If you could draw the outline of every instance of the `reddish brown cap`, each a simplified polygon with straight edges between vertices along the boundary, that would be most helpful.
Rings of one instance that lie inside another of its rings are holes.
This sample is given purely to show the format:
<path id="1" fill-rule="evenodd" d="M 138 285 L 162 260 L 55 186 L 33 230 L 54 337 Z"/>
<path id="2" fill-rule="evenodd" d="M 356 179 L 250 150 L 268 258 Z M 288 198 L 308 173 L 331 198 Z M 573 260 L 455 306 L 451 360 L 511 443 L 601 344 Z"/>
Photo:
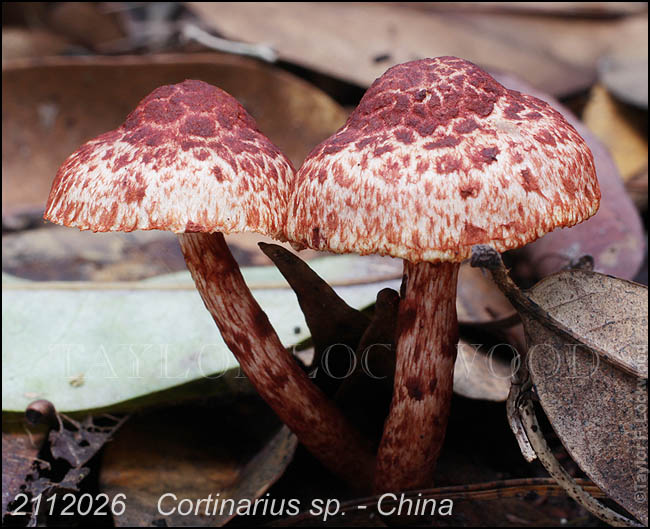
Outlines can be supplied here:
<path id="1" fill-rule="evenodd" d="M 129 231 L 137 229 L 158 229 L 176 232 L 225 232 L 254 231 L 273 236 L 281 235 L 286 216 L 288 186 L 295 173 L 291 163 L 257 128 L 255 121 L 233 97 L 221 90 L 201 81 L 188 80 L 179 84 L 160 87 L 145 98 L 118 129 L 104 134 L 84 144 L 64 162 L 56 175 L 46 208 L 45 218 L 56 223 L 96 231 Z"/>
<path id="2" fill-rule="evenodd" d="M 539 99 L 506 89 L 474 64 L 453 56 L 410 62 L 393 67 L 373 83 L 342 129 L 314 149 L 300 168 L 291 195 L 287 237 L 302 246 L 342 253 L 387 254 L 413 261 L 457 261 L 468 257 L 473 244 L 488 244 L 501 251 L 519 247 L 560 226 L 571 226 L 586 219 L 598 210 L 600 194 L 591 152 L 575 129 L 556 111 Z"/>

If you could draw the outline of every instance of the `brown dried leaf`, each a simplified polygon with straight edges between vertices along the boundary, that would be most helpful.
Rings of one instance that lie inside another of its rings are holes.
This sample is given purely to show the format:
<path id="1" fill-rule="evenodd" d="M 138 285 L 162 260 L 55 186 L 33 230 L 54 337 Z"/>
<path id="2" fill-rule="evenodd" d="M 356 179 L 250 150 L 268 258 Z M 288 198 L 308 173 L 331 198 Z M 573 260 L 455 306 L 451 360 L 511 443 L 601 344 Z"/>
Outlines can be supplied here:
<path id="1" fill-rule="evenodd" d="M 183 516 L 177 513 L 166 515 L 159 513 L 157 508 L 159 497 L 172 491 L 179 499 L 162 504 L 166 508 L 171 507 L 184 498 L 195 500 L 211 497 L 220 502 L 227 498 L 238 500 L 259 498 L 281 476 L 292 459 L 297 443 L 295 436 L 285 427 L 278 429 L 277 421 L 256 396 L 251 400 L 242 400 L 238 403 L 224 402 L 219 405 L 194 405 L 162 410 L 134 418 L 106 449 L 100 477 L 100 489 L 112 497 L 123 492 L 128 499 L 124 515 L 114 517 L 116 526 L 149 526 L 163 523 L 170 526 L 222 526 L 233 517 L 225 513 L 221 515 L 204 514 Z"/>
<path id="2" fill-rule="evenodd" d="M 533 33 L 517 31 L 517 23 L 480 25 L 480 18 L 452 13 L 429 13 L 406 6 L 372 3 L 221 3 L 217 4 L 190 2 L 189 6 L 197 15 L 221 34 L 229 38 L 271 45 L 283 59 L 367 87 L 390 66 L 419 58 L 446 55 L 459 56 L 485 67 L 517 71 L 530 82 L 557 95 L 563 95 L 584 89 L 591 85 L 596 76 L 595 65 L 570 64 L 554 53 L 552 33 L 544 26 L 536 28 L 537 42 L 530 44 Z M 583 30 L 577 39 L 573 23 L 563 24 L 565 38 L 573 37 L 572 48 L 585 41 L 590 43 L 590 50 L 595 47 L 593 26 Z"/>
<path id="3" fill-rule="evenodd" d="M 547 102 L 564 115 L 582 136 L 593 153 L 602 196 L 599 210 L 593 217 L 582 223 L 569 229 L 558 229 L 522 249 L 522 254 L 533 269 L 536 277 L 543 277 L 564 268 L 573 260 L 581 257 L 586 254 L 594 258 L 596 271 L 627 279 L 635 277 L 644 259 L 645 240 L 642 222 L 638 212 L 626 191 L 617 168 L 607 149 L 597 137 L 564 106 L 547 94 L 542 93 L 525 82 L 511 75 L 495 74 L 496 79 L 509 88 L 531 94 Z"/>
<path id="4" fill-rule="evenodd" d="M 522 314 L 529 346 L 528 361 L 530 373 L 542 405 L 552 425 L 572 457 L 586 474 L 607 494 L 640 520 L 647 525 L 647 458 L 644 462 L 639 459 L 639 452 L 647 449 L 647 369 L 648 333 L 647 320 L 648 306 L 647 287 L 592 272 L 568 271 L 547 277 L 528 292 L 529 297 L 552 316 L 584 338 L 582 347 L 571 346 L 563 337 L 535 319 Z M 624 363 L 636 366 L 645 379 L 635 377 L 600 359 L 597 350 L 606 350 Z"/>
<path id="5" fill-rule="evenodd" d="M 54 176 L 61 162 L 84 141 L 117 127 L 142 98 L 158 86 L 180 82 L 188 78 L 199 79 L 222 88 L 238 99 L 256 119 L 261 130 L 298 166 L 313 147 L 340 127 L 346 119 L 346 112 L 323 92 L 293 75 L 250 59 L 213 53 L 198 54 L 103 57 L 81 57 L 51 58 L 38 61 L 12 61 L 3 63 L 2 134 L 2 153 L 3 215 L 15 209 L 43 208 Z"/>

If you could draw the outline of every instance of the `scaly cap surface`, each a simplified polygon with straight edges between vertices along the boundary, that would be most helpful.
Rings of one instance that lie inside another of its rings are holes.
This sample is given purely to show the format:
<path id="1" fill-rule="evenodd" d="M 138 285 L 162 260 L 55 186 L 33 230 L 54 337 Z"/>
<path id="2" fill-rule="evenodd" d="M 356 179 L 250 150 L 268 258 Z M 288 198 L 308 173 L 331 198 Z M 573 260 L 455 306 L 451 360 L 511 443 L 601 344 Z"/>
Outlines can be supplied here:
<path id="1" fill-rule="evenodd" d="M 159 87 L 144 99 L 119 128 L 87 142 L 68 158 L 57 172 L 47 204 L 45 218 L 53 222 L 92 231 L 129 231 L 137 229 L 158 229 L 176 232 L 225 232 L 254 231 L 273 236 L 281 235 L 286 216 L 288 186 L 294 174 L 291 163 L 257 128 L 255 121 L 235 99 L 224 91 L 201 81 L 188 80 L 178 84 Z"/>
<path id="2" fill-rule="evenodd" d="M 410 62 L 393 67 L 373 83 L 343 128 L 314 149 L 299 169 L 291 195 L 287 237 L 299 245 L 341 253 L 387 254 L 413 261 L 458 261 L 469 257 L 473 244 L 490 244 L 500 252 L 524 245 L 559 226 L 571 226 L 588 218 L 598 210 L 600 194 L 591 152 L 574 128 L 556 111 L 539 99 L 506 89 L 474 64 L 451 56 Z"/>

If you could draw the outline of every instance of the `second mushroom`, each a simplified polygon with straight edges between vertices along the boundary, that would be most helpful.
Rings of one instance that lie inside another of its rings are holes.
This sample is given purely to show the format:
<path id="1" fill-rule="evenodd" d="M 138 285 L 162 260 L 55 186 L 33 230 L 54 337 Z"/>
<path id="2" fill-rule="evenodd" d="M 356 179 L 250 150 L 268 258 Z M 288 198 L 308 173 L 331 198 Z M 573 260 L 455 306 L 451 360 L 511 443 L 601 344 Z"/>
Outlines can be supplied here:
<path id="1" fill-rule="evenodd" d="M 444 438 L 450 407 L 458 331 L 455 301 L 459 263 L 468 257 L 474 244 L 487 244 L 501 252 L 522 246 L 559 227 L 567 227 L 587 219 L 598 210 L 600 194 L 591 153 L 582 138 L 561 115 L 539 99 L 506 89 L 474 64 L 453 56 L 410 62 L 393 67 L 373 83 L 343 128 L 312 151 L 298 172 L 292 191 L 287 234 L 298 246 L 339 253 L 378 254 L 404 258 L 404 279 L 397 323 L 397 359 L 393 396 L 378 454 L 375 487 L 377 491 L 394 491 L 429 486 Z"/>

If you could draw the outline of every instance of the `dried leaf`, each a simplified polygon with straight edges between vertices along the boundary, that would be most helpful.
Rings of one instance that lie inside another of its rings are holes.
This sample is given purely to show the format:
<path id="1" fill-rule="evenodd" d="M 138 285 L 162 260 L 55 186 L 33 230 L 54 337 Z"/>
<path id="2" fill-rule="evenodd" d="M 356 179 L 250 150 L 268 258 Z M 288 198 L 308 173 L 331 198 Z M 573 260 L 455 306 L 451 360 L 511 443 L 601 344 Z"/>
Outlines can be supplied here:
<path id="1" fill-rule="evenodd" d="M 536 417 L 534 406 L 528 393 L 528 398 L 524 397 L 518 404 L 520 417 L 528 439 L 540 461 L 548 472 L 567 493 L 573 499 L 603 521 L 615 527 L 640 526 L 638 523 L 615 511 L 597 500 L 580 486 L 559 462 L 551 450 L 546 441 Z"/>
<path id="2" fill-rule="evenodd" d="M 3 97 L 2 110 L 3 134 L 2 151 L 3 215 L 11 210 L 44 207 L 52 181 L 61 162 L 82 143 L 108 130 L 116 128 L 141 99 L 158 86 L 176 83 L 188 78 L 199 79 L 222 88 L 238 99 L 255 118 L 261 130 L 298 166 L 313 147 L 340 127 L 346 119 L 346 112 L 323 92 L 289 73 L 253 60 L 213 53 L 196 54 L 102 57 L 81 57 L 51 58 L 38 61 L 19 61 L 3 62 Z"/>
<path id="3" fill-rule="evenodd" d="M 602 196 L 599 210 L 593 217 L 582 223 L 569 229 L 558 229 L 523 248 L 522 252 L 537 277 L 543 277 L 566 267 L 570 262 L 587 254 L 594 258 L 596 271 L 627 279 L 635 277 L 644 259 L 645 240 L 643 226 L 639 214 L 625 189 L 616 166 L 606 147 L 567 109 L 556 100 L 511 75 L 495 74 L 496 79 L 509 88 L 529 93 L 546 101 L 565 116 L 585 140 L 593 153 Z"/>
<path id="4" fill-rule="evenodd" d="M 567 94 L 589 87 L 596 75 L 595 68 L 568 63 L 553 54 L 552 41 L 542 27 L 537 30 L 545 37 L 530 46 L 531 33 L 516 32 L 516 24 L 480 26 L 480 20 L 469 16 L 460 17 L 453 13 L 427 13 L 409 7 L 377 3 L 268 4 L 230 3 L 215 4 L 192 2 L 188 6 L 202 19 L 225 37 L 256 43 L 263 42 L 272 46 L 282 59 L 367 87 L 390 66 L 419 58 L 452 55 L 462 57 L 486 68 L 506 69 L 518 72 L 534 85 L 542 87 L 557 95 Z M 581 32 L 594 48 L 593 28 Z M 565 23 L 565 36 L 575 35 Z"/>
<path id="5" fill-rule="evenodd" d="M 355 354 L 354 359 L 348 358 L 344 368 L 334 372 L 334 377 L 330 366 L 325 362 L 317 366 L 321 372 L 327 368 L 328 379 L 337 377 L 342 372 L 342 379 L 333 379 L 340 384 L 331 384 L 336 388 L 335 401 L 349 419 L 368 438 L 379 444 L 392 397 L 395 366 L 395 338 L 399 300 L 399 295 L 394 289 L 386 288 L 378 293 L 372 316 L 356 345 L 356 350 L 349 346 Z"/>
<path id="6" fill-rule="evenodd" d="M 646 286 L 589 271 L 573 270 L 552 275 L 539 282 L 528 294 L 531 299 L 546 310 L 556 319 L 581 337 L 583 342 L 596 351 L 607 351 L 624 364 L 636 367 L 640 376 L 647 379 L 648 345 L 648 291 Z"/>
<path id="7" fill-rule="evenodd" d="M 260 498 L 282 474 L 292 459 L 297 443 L 295 436 L 285 427 L 278 429 L 277 422 L 258 397 L 236 403 L 224 401 L 219 405 L 193 405 L 167 409 L 134 418 L 106 449 L 100 477 L 100 489 L 112 497 L 124 493 L 128 499 L 124 515 L 114 517 L 116 526 L 147 526 L 164 523 L 170 526 L 222 526 L 233 517 L 227 513 L 228 502 L 224 514 L 218 514 L 222 501 L 229 498 L 239 501 Z M 204 503 L 200 514 L 184 516 L 177 513 L 166 515 L 158 511 L 158 501 L 164 493 L 174 493 L 178 499 L 167 498 L 162 501 L 163 510 L 170 510 L 186 497 L 195 500 L 211 497 L 213 501 L 206 516 Z M 216 502 L 217 508 L 216 515 L 211 514 Z"/>
<path id="8" fill-rule="evenodd" d="M 177 236 L 170 232 L 155 230 L 147 231 L 94 233 L 87 231 L 73 230 L 59 225 L 48 225 L 41 228 L 2 234 L 2 269 L 6 272 L 28 279 L 42 281 L 133 281 L 178 271 L 185 271 L 186 267 Z M 270 261 L 257 247 L 259 241 L 272 242 L 270 238 L 251 233 L 240 233 L 225 236 L 229 247 L 240 266 L 270 265 Z M 313 258 L 323 254 L 313 251 L 307 251 L 302 254 L 302 258 Z M 42 226 L 42 212 L 37 212 L 38 224 Z M 378 273 L 387 276 L 387 272 L 377 269 Z M 5 216 L 2 221 L 6 224 L 9 217 Z M 276 282 L 282 278 L 277 274 Z"/>

